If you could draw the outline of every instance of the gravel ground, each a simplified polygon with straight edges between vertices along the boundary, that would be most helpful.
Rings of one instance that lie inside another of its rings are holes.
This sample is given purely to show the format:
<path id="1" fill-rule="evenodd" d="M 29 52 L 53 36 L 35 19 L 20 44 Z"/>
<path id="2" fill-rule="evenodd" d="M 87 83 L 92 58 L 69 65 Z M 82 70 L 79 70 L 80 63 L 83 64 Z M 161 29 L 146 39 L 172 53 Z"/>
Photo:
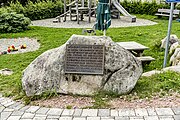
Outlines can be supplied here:
<path id="1" fill-rule="evenodd" d="M 68 95 L 59 95 L 61 96 L 51 98 L 46 100 L 37 100 L 30 103 L 33 105 L 35 105 L 47 107 L 63 108 L 67 108 L 68 106 L 74 108 L 83 108 L 89 106 L 87 107 L 93 106 L 93 102 L 96 102 L 90 97 L 81 97 L 79 96 L 75 97 Z"/>
<path id="2" fill-rule="evenodd" d="M 167 95 L 163 97 L 159 97 L 158 95 L 151 98 L 147 98 L 141 99 L 137 98 L 137 96 L 132 96 L 132 98 L 130 99 L 126 98 L 125 96 L 113 99 L 106 103 L 109 105 L 108 108 L 114 108 L 118 109 L 129 108 L 143 108 L 162 107 L 176 107 L 180 106 L 180 94 L 178 93 L 173 93 L 171 96 Z M 84 97 L 78 96 L 74 97 L 69 95 L 59 95 L 61 96 L 51 98 L 46 100 L 38 100 L 31 102 L 32 105 L 36 105 L 40 106 L 49 107 L 66 108 L 69 106 L 71 106 L 73 108 L 78 108 L 91 107 L 95 101 L 90 97 Z M 107 98 L 102 98 L 105 99 Z"/>
<path id="3" fill-rule="evenodd" d="M 7 51 L 8 47 L 14 45 L 16 49 L 17 47 L 18 51 L 14 51 L 7 54 L 14 54 L 27 52 L 34 51 L 39 49 L 40 45 L 37 41 L 36 39 L 29 38 L 25 37 L 25 38 L 9 39 L 3 38 L 5 39 L 0 39 L 0 52 Z M 26 46 L 26 49 L 20 49 L 20 46 L 23 45 L 26 44 L 27 48 Z"/>
<path id="4" fill-rule="evenodd" d="M 87 17 L 84 17 L 84 20 L 79 22 L 81 23 L 79 24 L 78 25 L 76 21 L 71 21 L 70 22 L 69 17 L 67 17 L 67 21 L 66 22 L 54 23 L 53 24 L 53 20 L 55 20 L 55 18 L 47 19 L 42 20 L 32 21 L 32 26 L 42 26 L 46 27 L 63 28 L 92 28 L 95 22 L 95 18 L 93 17 L 92 16 L 91 23 L 88 23 Z M 127 17 L 122 16 L 121 19 L 112 19 L 112 23 L 110 27 L 110 28 L 121 27 L 137 26 L 141 26 L 154 25 L 158 23 L 154 22 L 153 22 L 149 20 L 141 19 L 136 19 L 136 22 L 132 23 Z M 62 19 L 61 21 L 63 21 Z"/>

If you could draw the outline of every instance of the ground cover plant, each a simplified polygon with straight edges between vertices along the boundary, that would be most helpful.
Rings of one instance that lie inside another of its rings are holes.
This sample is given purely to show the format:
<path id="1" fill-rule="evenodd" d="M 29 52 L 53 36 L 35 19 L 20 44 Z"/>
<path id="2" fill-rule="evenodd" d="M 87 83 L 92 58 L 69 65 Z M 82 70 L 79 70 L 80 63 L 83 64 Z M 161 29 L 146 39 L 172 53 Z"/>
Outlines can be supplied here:
<path id="1" fill-rule="evenodd" d="M 0 34 L 0 38 L 9 38 L 26 37 L 30 37 L 38 39 L 41 45 L 40 49 L 36 51 L 20 54 L 16 54 L 4 55 L 0 56 L 0 69 L 7 68 L 14 70 L 14 75 L 6 76 L 0 75 L 0 91 L 6 96 L 13 96 L 17 99 L 23 98 L 26 102 L 30 102 L 30 100 L 34 100 L 36 99 L 50 97 L 57 94 L 50 92 L 49 94 L 48 92 L 41 96 L 30 97 L 26 97 L 22 89 L 21 82 L 22 71 L 38 56 L 47 50 L 58 47 L 65 43 L 72 34 L 81 34 L 82 29 L 73 29 L 57 28 L 35 27 L 31 27 L 31 29 L 20 33 L 14 33 Z M 117 42 L 124 41 L 135 41 L 147 46 L 151 48 L 143 53 L 148 56 L 148 55 L 153 57 L 157 59 L 144 67 L 144 71 L 148 71 L 156 69 L 161 69 L 162 67 L 164 55 L 164 50 L 160 48 L 160 40 L 166 36 L 167 32 L 168 24 L 168 20 L 159 20 L 152 16 L 142 15 L 137 15 L 138 17 L 145 18 L 152 20 L 159 23 L 157 25 L 149 26 L 132 27 L 122 28 L 109 28 L 106 35 L 111 37 L 113 41 Z M 175 91 L 180 92 L 180 74 L 172 72 L 164 73 L 150 77 L 141 77 L 134 89 L 131 93 L 131 95 L 126 95 L 127 98 L 131 98 L 135 92 L 138 98 L 143 98 L 150 97 L 157 93 L 161 93 L 161 95 L 168 94 L 171 90 Z M 106 93 L 102 92 L 99 94 L 98 92 L 93 98 L 95 101 L 93 108 L 103 107 L 104 106 L 109 106 L 105 103 L 114 97 L 119 97 L 119 95 L 112 93 Z M 180 23 L 173 20 L 172 29 L 172 34 L 176 34 L 180 38 Z M 102 35 L 102 32 L 97 32 L 97 35 Z M 107 97 L 107 100 L 102 98 Z"/>
<path id="2" fill-rule="evenodd" d="M 23 31 L 28 29 L 28 26 L 31 22 L 29 18 L 25 17 L 24 16 L 23 14 L 9 13 L 4 13 L 0 15 L 0 31 L 1 33 L 5 33 L 18 32 Z"/>

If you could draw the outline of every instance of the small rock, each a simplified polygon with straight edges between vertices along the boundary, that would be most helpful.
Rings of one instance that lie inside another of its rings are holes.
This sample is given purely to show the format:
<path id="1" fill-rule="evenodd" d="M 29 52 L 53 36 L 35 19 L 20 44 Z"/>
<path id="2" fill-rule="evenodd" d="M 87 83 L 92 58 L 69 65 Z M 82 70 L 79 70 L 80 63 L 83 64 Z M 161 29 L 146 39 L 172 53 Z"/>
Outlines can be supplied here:
<path id="1" fill-rule="evenodd" d="M 180 48 L 176 48 L 174 53 L 171 57 L 170 59 L 170 63 L 172 63 L 172 66 L 179 65 L 180 65 Z"/>
<path id="2" fill-rule="evenodd" d="M 179 43 L 180 42 L 176 42 L 171 45 L 169 54 L 172 54 L 175 50 L 177 48 L 180 46 Z"/>
<path id="3" fill-rule="evenodd" d="M 179 42 L 179 40 L 177 36 L 175 35 L 170 35 L 169 46 L 170 46 L 174 43 Z M 161 40 L 162 44 L 161 43 L 161 48 L 166 48 L 166 43 L 167 35 L 165 38 Z"/>
<path id="4" fill-rule="evenodd" d="M 142 74 L 142 76 L 148 77 L 153 75 L 156 74 L 163 73 L 161 71 L 155 70 L 151 70 L 153 71 L 149 71 Z"/>
<path id="5" fill-rule="evenodd" d="M 176 65 L 178 66 L 172 66 L 164 68 L 163 71 L 172 71 L 180 73 L 180 65 Z"/>
<path id="6" fill-rule="evenodd" d="M 13 71 L 7 68 L 0 70 L 0 74 L 5 75 L 12 75 L 13 73 Z"/>

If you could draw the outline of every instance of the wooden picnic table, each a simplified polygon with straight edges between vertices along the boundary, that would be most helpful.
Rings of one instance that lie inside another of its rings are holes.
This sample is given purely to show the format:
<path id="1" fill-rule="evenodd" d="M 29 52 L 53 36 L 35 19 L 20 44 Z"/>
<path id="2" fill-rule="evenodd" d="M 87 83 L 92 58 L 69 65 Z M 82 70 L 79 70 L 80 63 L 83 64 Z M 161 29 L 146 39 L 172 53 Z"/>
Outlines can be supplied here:
<path id="1" fill-rule="evenodd" d="M 131 42 L 117 42 L 120 46 L 126 49 L 132 53 L 137 57 L 141 57 L 143 53 L 144 50 L 149 49 L 149 48 L 141 44 L 134 41 L 129 41 Z"/>

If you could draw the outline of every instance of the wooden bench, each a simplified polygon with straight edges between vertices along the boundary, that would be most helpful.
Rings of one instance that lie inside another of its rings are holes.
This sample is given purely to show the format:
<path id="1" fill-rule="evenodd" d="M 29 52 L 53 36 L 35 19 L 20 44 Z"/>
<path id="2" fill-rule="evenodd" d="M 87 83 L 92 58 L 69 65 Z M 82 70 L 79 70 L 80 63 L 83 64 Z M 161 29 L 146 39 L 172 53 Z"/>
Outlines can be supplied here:
<path id="1" fill-rule="evenodd" d="M 141 44 L 134 41 L 130 41 L 128 42 L 117 42 L 120 46 L 129 51 L 138 59 L 142 62 L 142 65 L 149 64 L 150 62 L 156 60 L 150 56 L 141 56 L 143 55 L 143 51 L 149 49 L 149 48 Z"/>
<path id="2" fill-rule="evenodd" d="M 142 56 L 144 50 L 149 49 L 149 48 L 141 44 L 134 41 L 131 41 L 127 42 L 117 42 L 120 46 L 131 52 L 134 56 L 138 57 Z"/>
<path id="3" fill-rule="evenodd" d="M 159 17 L 164 17 L 162 16 L 166 17 L 169 17 L 170 15 L 170 9 L 158 9 L 158 13 L 154 14 Z M 173 18 L 178 18 L 180 11 L 180 10 L 173 10 Z"/>
<path id="4" fill-rule="evenodd" d="M 153 58 L 150 56 L 143 56 L 139 57 L 136 57 L 137 59 L 141 61 L 143 65 L 146 64 L 150 64 L 150 62 L 155 60 L 155 58 Z"/>

